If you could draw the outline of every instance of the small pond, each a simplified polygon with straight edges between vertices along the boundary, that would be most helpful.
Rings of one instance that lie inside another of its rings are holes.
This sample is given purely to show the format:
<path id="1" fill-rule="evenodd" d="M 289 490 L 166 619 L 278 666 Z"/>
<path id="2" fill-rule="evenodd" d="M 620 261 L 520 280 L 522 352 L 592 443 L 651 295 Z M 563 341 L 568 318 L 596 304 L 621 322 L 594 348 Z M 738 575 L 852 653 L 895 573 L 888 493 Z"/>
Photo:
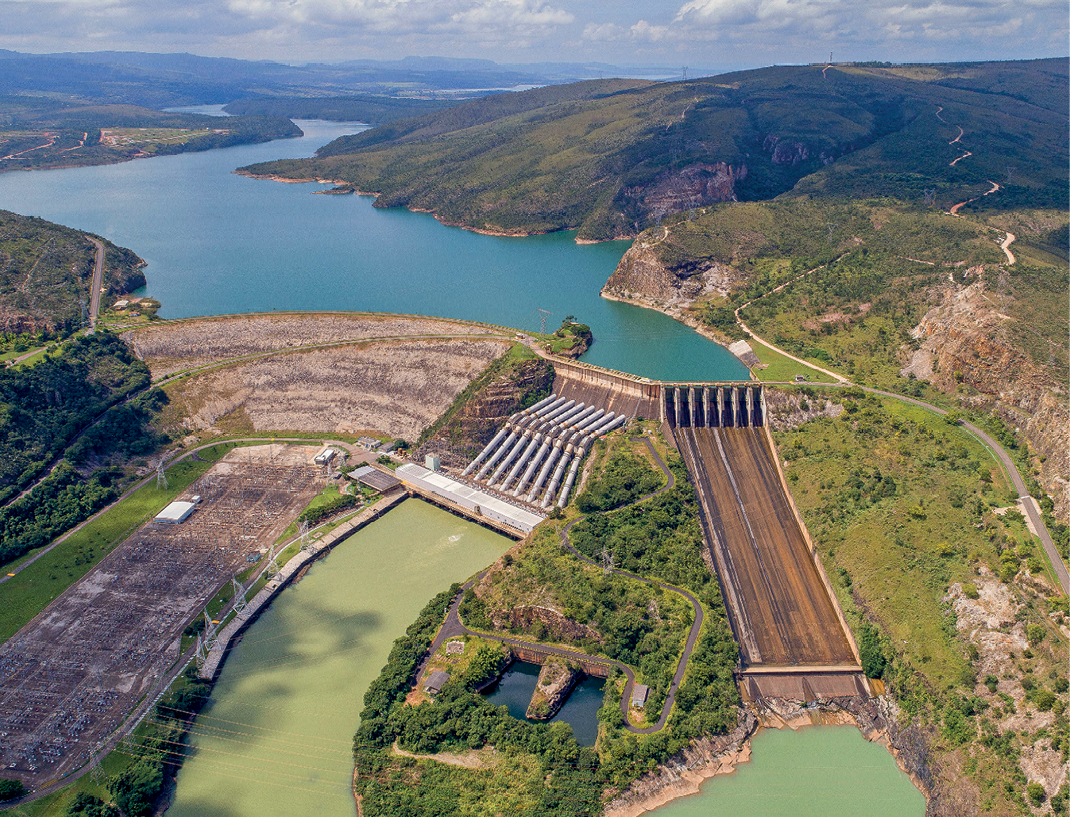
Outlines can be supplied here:
<path id="1" fill-rule="evenodd" d="M 585 746 L 593 746 L 596 740 L 598 724 L 597 713 L 602 704 L 604 680 L 598 678 L 586 677 L 576 685 L 559 711 L 550 722 L 564 722 L 570 725 L 578 742 Z M 492 704 L 506 706 L 513 717 L 523 720 L 537 682 L 539 666 L 516 661 L 489 691 L 487 697 Z"/>

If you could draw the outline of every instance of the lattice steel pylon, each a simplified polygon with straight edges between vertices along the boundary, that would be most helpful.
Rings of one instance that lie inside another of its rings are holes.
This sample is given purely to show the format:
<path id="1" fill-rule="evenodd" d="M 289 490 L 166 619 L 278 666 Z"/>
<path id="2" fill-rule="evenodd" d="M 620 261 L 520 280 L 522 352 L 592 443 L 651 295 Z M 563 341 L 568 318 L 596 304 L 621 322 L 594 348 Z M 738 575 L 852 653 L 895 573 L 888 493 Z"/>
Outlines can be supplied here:
<path id="1" fill-rule="evenodd" d="M 553 313 L 545 309 L 537 308 L 537 311 L 540 315 L 540 333 L 545 335 L 546 331 L 546 324 L 547 318 Z"/>
<path id="2" fill-rule="evenodd" d="M 311 551 L 311 542 L 309 534 L 308 521 L 302 519 L 299 529 L 301 541 L 301 551 Z"/>
<path id="3" fill-rule="evenodd" d="M 232 578 L 231 582 L 234 589 L 234 599 L 233 610 L 236 615 L 241 614 L 247 606 L 247 601 L 245 595 L 245 589 L 241 583 L 236 578 Z"/>
<path id="4" fill-rule="evenodd" d="M 607 548 L 603 547 L 601 554 L 601 559 L 604 575 L 608 575 L 613 570 L 614 564 L 614 559 L 613 554 L 609 552 Z"/>
<path id="5" fill-rule="evenodd" d="M 90 769 L 90 778 L 93 783 L 99 785 L 103 782 L 105 775 L 101 766 L 99 758 L 95 752 L 93 752 L 90 757 L 89 763 Z"/>
<path id="6" fill-rule="evenodd" d="M 168 485 L 166 473 L 164 466 L 164 462 L 161 458 L 156 467 L 156 487 L 159 489 L 166 489 Z"/>

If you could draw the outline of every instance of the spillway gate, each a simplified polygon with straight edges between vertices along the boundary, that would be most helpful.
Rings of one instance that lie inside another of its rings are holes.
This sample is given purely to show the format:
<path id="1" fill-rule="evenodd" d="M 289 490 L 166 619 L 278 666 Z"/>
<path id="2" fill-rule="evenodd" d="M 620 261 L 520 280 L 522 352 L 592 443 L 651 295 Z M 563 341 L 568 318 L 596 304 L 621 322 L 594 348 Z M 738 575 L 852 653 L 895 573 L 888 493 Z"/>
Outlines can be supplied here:
<path id="1" fill-rule="evenodd" d="M 729 385 L 711 384 L 663 384 L 660 390 L 662 419 L 673 428 L 743 428 L 764 426 L 767 414 L 764 389 L 760 384 L 738 383 Z"/>

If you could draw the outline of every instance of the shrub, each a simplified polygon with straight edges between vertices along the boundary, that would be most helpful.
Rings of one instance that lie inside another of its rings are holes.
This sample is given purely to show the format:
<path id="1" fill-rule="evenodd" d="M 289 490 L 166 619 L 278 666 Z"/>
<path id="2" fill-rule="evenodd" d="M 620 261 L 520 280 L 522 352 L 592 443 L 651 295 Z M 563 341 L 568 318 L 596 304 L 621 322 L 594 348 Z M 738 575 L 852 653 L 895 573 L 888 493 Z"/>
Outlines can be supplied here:
<path id="1" fill-rule="evenodd" d="M 882 678 L 888 662 L 881 643 L 879 633 L 876 628 L 867 622 L 863 622 L 860 629 L 859 649 L 863 671 L 868 678 Z"/>
<path id="2" fill-rule="evenodd" d="M 1050 690 L 1041 688 L 1037 690 L 1033 696 L 1033 701 L 1039 711 L 1050 711 L 1056 700 L 1055 694 Z"/>
<path id="3" fill-rule="evenodd" d="M 979 593 L 975 585 L 971 583 L 964 583 L 962 586 L 963 592 L 966 597 L 970 599 L 979 599 Z"/>
<path id="4" fill-rule="evenodd" d="M 1026 633 L 1028 641 L 1031 645 L 1035 645 L 1042 641 L 1046 635 L 1046 630 L 1042 625 L 1034 624 L 1030 624 L 1026 626 Z"/>
<path id="5" fill-rule="evenodd" d="M 1035 807 L 1039 807 L 1044 801 L 1046 797 L 1046 793 L 1043 786 L 1036 782 L 1030 782 L 1025 789 L 1029 800 Z"/>

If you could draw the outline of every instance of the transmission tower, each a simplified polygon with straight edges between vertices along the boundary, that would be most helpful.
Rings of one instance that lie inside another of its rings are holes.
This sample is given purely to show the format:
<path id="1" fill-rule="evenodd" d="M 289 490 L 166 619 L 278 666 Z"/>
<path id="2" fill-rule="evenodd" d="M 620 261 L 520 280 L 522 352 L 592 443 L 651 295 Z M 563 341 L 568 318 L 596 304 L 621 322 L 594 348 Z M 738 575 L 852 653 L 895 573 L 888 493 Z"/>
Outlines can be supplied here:
<path id="1" fill-rule="evenodd" d="M 540 315 L 541 326 L 540 330 L 541 334 L 546 334 L 546 324 L 547 318 L 553 313 L 545 309 L 537 308 L 537 311 Z"/>
<path id="2" fill-rule="evenodd" d="M 299 529 L 301 541 L 301 551 L 311 551 L 311 544 L 309 535 L 308 522 L 307 520 L 302 520 Z"/>
<path id="3" fill-rule="evenodd" d="M 162 458 L 157 464 L 156 469 L 156 487 L 159 489 L 166 489 L 168 486 L 167 478 Z"/>
<path id="4" fill-rule="evenodd" d="M 828 238 L 827 236 L 828 243 L 832 243 L 834 233 L 839 224 L 833 223 L 827 223 L 828 233 Z"/>
<path id="5" fill-rule="evenodd" d="M 207 660 L 207 652 L 204 641 L 203 634 L 198 634 L 197 639 L 197 647 L 195 655 L 196 665 L 199 672 L 203 669 Z"/>
<path id="6" fill-rule="evenodd" d="M 688 66 L 683 66 L 682 71 L 682 79 L 686 81 L 687 79 Z"/>
<path id="7" fill-rule="evenodd" d="M 231 582 L 234 589 L 234 600 L 233 609 L 236 615 L 240 615 L 247 606 L 247 601 L 245 595 L 245 589 L 242 585 L 236 578 L 232 578 Z"/>
<path id="8" fill-rule="evenodd" d="M 926 206 L 930 207 L 934 206 L 936 197 L 936 190 L 931 188 L 923 190 Z"/>
<path id="9" fill-rule="evenodd" d="M 100 764 L 99 758 L 94 751 L 90 756 L 89 764 L 90 768 L 90 777 L 93 783 L 99 785 L 103 783 L 105 776 Z"/>
<path id="10" fill-rule="evenodd" d="M 82 318 L 82 323 L 83 327 L 89 325 L 90 321 L 89 311 L 88 309 L 86 300 L 81 298 Z"/>
<path id="11" fill-rule="evenodd" d="M 609 552 L 607 548 L 603 547 L 601 554 L 601 559 L 604 575 L 608 575 L 613 570 L 614 564 L 614 559 L 613 554 Z"/>

